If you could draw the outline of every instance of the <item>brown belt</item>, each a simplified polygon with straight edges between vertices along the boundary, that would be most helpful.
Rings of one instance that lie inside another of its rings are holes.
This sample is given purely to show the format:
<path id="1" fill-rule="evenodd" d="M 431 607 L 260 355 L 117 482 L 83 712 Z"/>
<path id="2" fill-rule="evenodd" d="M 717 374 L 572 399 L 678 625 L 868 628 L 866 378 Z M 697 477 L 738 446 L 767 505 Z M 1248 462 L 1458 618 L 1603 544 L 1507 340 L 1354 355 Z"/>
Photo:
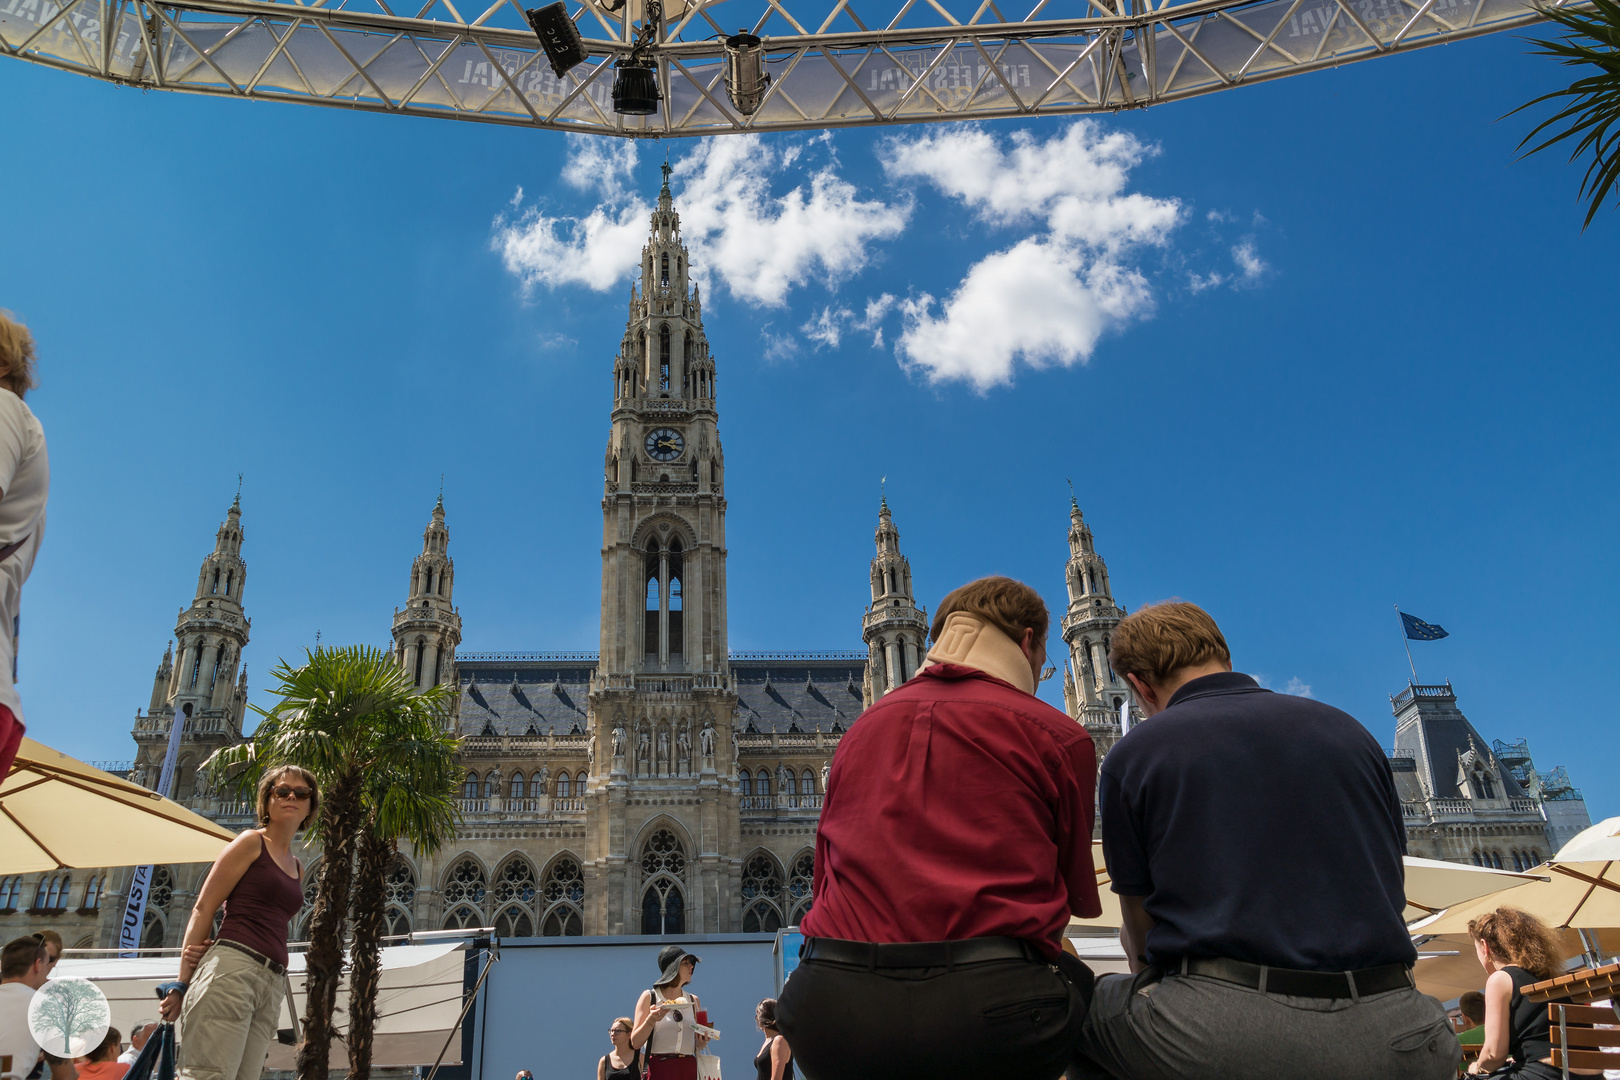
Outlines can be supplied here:
<path id="1" fill-rule="evenodd" d="M 232 949 L 246 955 L 279 976 L 286 976 L 286 967 L 243 944 L 227 939 L 216 939 L 215 945 Z"/>

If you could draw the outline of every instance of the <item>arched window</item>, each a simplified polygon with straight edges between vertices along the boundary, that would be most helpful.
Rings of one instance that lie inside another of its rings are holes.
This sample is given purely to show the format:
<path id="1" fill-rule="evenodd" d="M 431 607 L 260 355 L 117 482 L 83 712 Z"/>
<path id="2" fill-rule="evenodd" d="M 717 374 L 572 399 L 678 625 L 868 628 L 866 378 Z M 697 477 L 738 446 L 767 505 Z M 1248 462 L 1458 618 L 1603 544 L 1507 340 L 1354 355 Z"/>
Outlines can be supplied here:
<path id="1" fill-rule="evenodd" d="M 200 672 L 200 668 L 203 661 L 204 644 L 200 639 L 196 644 L 193 662 L 193 668 L 190 679 L 190 688 L 195 688 L 197 683 Z"/>
<path id="2" fill-rule="evenodd" d="M 799 925 L 811 907 L 814 863 L 813 853 L 808 851 L 803 853 L 794 861 L 789 884 L 789 897 L 794 909 L 790 918 L 790 925 Z"/>
<path id="3" fill-rule="evenodd" d="M 683 882 L 686 864 L 683 848 L 678 838 L 669 829 L 659 829 L 644 844 L 641 861 L 644 886 L 642 902 L 642 933 L 646 935 L 685 933 Z"/>
<path id="4" fill-rule="evenodd" d="M 660 276 L 661 284 L 667 287 L 670 283 L 670 263 L 668 254 L 666 253 L 661 256 L 661 267 Z"/>
<path id="5" fill-rule="evenodd" d="M 584 797 L 586 793 L 587 780 L 588 776 L 587 772 L 582 770 L 576 777 L 575 790 L 576 797 Z"/>
<path id="6" fill-rule="evenodd" d="M 1500 851 L 1494 851 L 1491 853 L 1492 861 L 1492 866 L 1496 869 L 1504 869 Z"/>
<path id="7" fill-rule="evenodd" d="M 419 636 L 417 643 L 416 658 L 413 678 L 414 680 L 413 685 L 420 686 L 422 681 L 422 673 L 426 642 L 425 637 Z"/>
<path id="8" fill-rule="evenodd" d="M 531 864 L 522 856 L 514 856 L 505 863 L 497 873 L 493 893 L 494 905 L 498 910 L 494 924 L 496 937 L 534 937 L 534 902 L 537 891 L 535 873 Z"/>
<path id="9" fill-rule="evenodd" d="M 1477 867 L 1482 865 L 1481 857 L 1479 852 L 1477 849 L 1472 852 L 1472 863 Z"/>
<path id="10" fill-rule="evenodd" d="M 752 786 L 751 775 L 748 769 L 742 769 L 739 775 L 740 793 L 744 797 L 752 795 Z"/>
<path id="11" fill-rule="evenodd" d="M 755 794 L 761 796 L 769 796 L 771 793 L 771 783 L 769 770 L 762 768 L 757 771 L 755 786 Z"/>
<path id="12" fill-rule="evenodd" d="M 667 393 L 670 386 L 671 348 L 671 337 L 668 325 L 664 324 L 660 329 L 659 339 L 660 353 L 660 390 Z"/>
<path id="13" fill-rule="evenodd" d="M 166 866 L 161 866 L 154 869 L 150 882 L 148 898 L 148 910 L 155 908 L 168 915 L 174 886 L 173 872 Z"/>
<path id="14" fill-rule="evenodd" d="M 234 575 L 234 571 L 227 571 L 225 578 L 225 593 L 228 598 L 231 593 L 232 582 Z"/>
<path id="15" fill-rule="evenodd" d="M 105 875 L 94 875 L 86 881 L 81 907 L 86 910 L 99 910 L 101 896 L 105 880 Z"/>
<path id="16" fill-rule="evenodd" d="M 659 653 L 659 619 L 661 603 L 659 556 L 657 550 L 649 551 L 647 562 L 644 632 L 644 652 L 649 657 L 656 657 Z"/>
<path id="17" fill-rule="evenodd" d="M 1543 860 L 1538 850 L 1532 849 L 1529 854 L 1531 860 L 1530 865 L 1533 867 L 1541 864 Z"/>
<path id="18" fill-rule="evenodd" d="M 148 908 L 144 920 L 141 938 L 141 948 L 146 949 L 159 949 L 163 947 L 166 935 L 166 926 L 165 919 L 159 914 Z"/>
<path id="19" fill-rule="evenodd" d="M 307 923 L 313 907 L 318 887 L 318 874 L 314 866 L 306 868 L 304 876 L 303 903 L 294 918 L 291 941 L 307 941 Z"/>
<path id="20" fill-rule="evenodd" d="M 566 772 L 559 772 L 557 779 L 557 797 L 564 798 L 570 797 L 571 791 L 571 776 Z"/>
<path id="21" fill-rule="evenodd" d="M 513 799 L 521 799 L 525 797 L 525 776 L 520 772 L 514 775 L 511 781 L 510 796 Z"/>
<path id="22" fill-rule="evenodd" d="M 497 797 L 499 793 L 500 776 L 498 771 L 491 771 L 486 778 L 484 782 L 483 793 L 486 799 Z"/>
<path id="23" fill-rule="evenodd" d="M 541 797 L 547 794 L 545 790 L 545 782 L 541 773 L 535 772 L 531 778 L 530 790 L 532 797 Z"/>
<path id="24" fill-rule="evenodd" d="M 816 791 L 815 779 L 811 770 L 807 769 L 801 774 L 800 781 L 800 793 L 807 795 L 813 795 Z"/>
<path id="25" fill-rule="evenodd" d="M 1495 785 L 1492 777 L 1488 774 L 1483 774 L 1481 778 L 1484 791 L 1484 798 L 1489 799 L 1496 799 L 1496 794 Z"/>
<path id="26" fill-rule="evenodd" d="M 211 594 L 218 594 L 220 589 L 221 571 L 216 569 L 214 573 L 210 590 Z"/>
<path id="27" fill-rule="evenodd" d="M 21 890 L 22 879 L 20 875 L 13 875 L 0 880 L 0 910 L 15 910 Z"/>
<path id="28" fill-rule="evenodd" d="M 782 788 L 777 794 L 791 796 L 797 794 L 797 778 L 793 772 L 789 769 L 782 778 Z"/>
<path id="29" fill-rule="evenodd" d="M 783 925 L 779 906 L 783 893 L 781 875 L 774 858 L 762 852 L 751 857 L 745 865 L 741 888 L 744 907 L 741 930 L 746 933 L 774 932 Z"/>
<path id="30" fill-rule="evenodd" d="M 415 874 L 409 863 L 401 856 L 396 855 L 385 884 L 386 922 L 385 934 L 401 937 L 410 933 L 412 926 L 411 912 L 414 906 L 416 887 Z"/>
<path id="31" fill-rule="evenodd" d="M 462 791 L 462 798 L 470 800 L 476 800 L 479 796 L 479 779 L 476 773 L 469 772 L 464 781 Z"/>
<path id="32" fill-rule="evenodd" d="M 583 876 L 579 864 L 571 858 L 564 856 L 555 860 L 547 871 L 541 894 L 545 912 L 542 920 L 541 935 L 549 937 L 582 936 L 582 910 L 584 894 Z"/>
<path id="33" fill-rule="evenodd" d="M 483 926 L 484 901 L 488 892 L 484 872 L 477 862 L 470 858 L 464 858 L 453 866 L 443 891 L 446 914 L 443 928 L 448 930 Z"/>
<path id="34" fill-rule="evenodd" d="M 37 886 L 33 905 L 34 909 L 48 909 L 54 885 L 56 879 L 52 876 L 41 878 Z"/>
<path id="35" fill-rule="evenodd" d="M 432 678 L 431 685 L 436 686 L 439 684 L 443 652 L 443 645 L 435 645 L 435 657 L 432 672 Z"/>
<path id="36" fill-rule="evenodd" d="M 217 681 L 220 673 L 225 661 L 226 651 L 226 646 L 221 642 L 216 651 L 216 655 L 210 680 L 210 688 L 213 688 Z"/>

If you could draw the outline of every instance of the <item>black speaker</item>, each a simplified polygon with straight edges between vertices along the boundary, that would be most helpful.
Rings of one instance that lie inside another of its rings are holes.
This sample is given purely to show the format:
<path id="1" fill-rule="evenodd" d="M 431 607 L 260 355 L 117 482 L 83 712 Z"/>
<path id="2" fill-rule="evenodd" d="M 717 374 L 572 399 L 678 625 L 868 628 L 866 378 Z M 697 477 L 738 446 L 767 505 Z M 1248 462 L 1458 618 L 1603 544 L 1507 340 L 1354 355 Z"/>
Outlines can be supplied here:
<path id="1" fill-rule="evenodd" d="M 656 113 L 661 96 L 657 83 L 656 70 L 652 67 L 641 63 L 627 61 L 621 63 L 617 71 L 612 91 L 614 113 L 625 115 L 651 115 Z"/>
<path id="2" fill-rule="evenodd" d="M 569 70 L 585 60 L 587 55 L 580 32 L 568 13 L 564 2 L 560 1 L 545 7 L 525 10 L 526 18 L 537 37 L 554 73 L 560 78 Z"/>

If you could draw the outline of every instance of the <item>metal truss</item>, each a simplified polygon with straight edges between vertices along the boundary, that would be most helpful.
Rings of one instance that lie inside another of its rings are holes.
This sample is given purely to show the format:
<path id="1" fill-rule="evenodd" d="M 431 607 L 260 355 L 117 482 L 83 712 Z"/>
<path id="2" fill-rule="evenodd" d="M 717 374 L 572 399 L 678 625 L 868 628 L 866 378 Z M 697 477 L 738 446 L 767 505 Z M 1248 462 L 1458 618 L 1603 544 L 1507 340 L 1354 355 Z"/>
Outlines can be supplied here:
<path id="1" fill-rule="evenodd" d="M 629 57 L 643 16 L 640 1 L 569 0 L 569 11 L 584 35 L 589 59 L 560 78 L 553 75 L 515 0 L 495 0 L 485 10 L 458 10 L 467 0 L 411 0 L 399 12 L 382 0 L 0 0 L 0 54 L 129 86 L 619 136 L 648 138 L 1101 112 L 1140 107 L 1529 24 L 1538 14 L 1523 0 L 1158 0 L 974 0 L 687 0 L 663 5 L 644 55 L 655 62 L 663 102 L 654 116 L 617 116 L 610 105 L 615 61 Z M 741 28 L 763 37 L 771 84 L 756 113 L 744 116 L 725 92 L 723 36 Z"/>

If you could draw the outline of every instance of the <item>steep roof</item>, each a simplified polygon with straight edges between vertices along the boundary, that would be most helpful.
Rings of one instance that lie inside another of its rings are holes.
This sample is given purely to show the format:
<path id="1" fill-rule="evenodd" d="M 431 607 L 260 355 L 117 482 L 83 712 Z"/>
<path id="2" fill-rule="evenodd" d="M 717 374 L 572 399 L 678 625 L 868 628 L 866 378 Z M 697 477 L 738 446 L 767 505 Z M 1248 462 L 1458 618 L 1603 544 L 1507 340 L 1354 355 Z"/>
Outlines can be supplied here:
<path id="1" fill-rule="evenodd" d="M 597 666 L 597 655 L 588 653 L 472 653 L 459 656 L 462 726 L 467 733 L 503 736 L 567 734 L 584 731 L 591 673 Z M 861 712 L 865 653 L 735 653 L 731 659 L 732 685 L 739 698 L 739 731 L 763 734 L 845 730 Z"/>
<path id="2" fill-rule="evenodd" d="M 1435 798 L 1467 797 L 1458 789 L 1459 760 L 1472 754 L 1494 764 L 1497 778 L 1509 798 L 1524 797 L 1524 790 L 1508 769 L 1496 759 L 1489 746 L 1459 708 L 1451 684 L 1439 686 L 1411 685 L 1390 700 L 1397 722 L 1395 745 L 1396 751 L 1409 751 L 1416 762 L 1416 772 L 1425 789 Z"/>

